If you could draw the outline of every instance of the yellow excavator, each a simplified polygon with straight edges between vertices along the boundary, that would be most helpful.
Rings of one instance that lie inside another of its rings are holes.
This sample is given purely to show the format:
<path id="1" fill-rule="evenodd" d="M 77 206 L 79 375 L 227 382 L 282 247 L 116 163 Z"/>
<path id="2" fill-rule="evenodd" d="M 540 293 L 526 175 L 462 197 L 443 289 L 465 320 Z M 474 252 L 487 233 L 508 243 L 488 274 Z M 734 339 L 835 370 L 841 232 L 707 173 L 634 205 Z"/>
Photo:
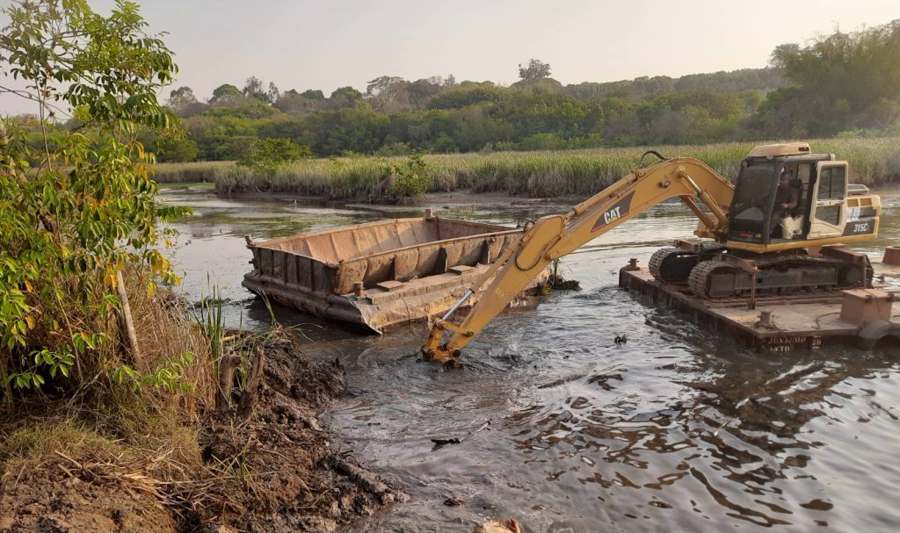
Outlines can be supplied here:
<path id="1" fill-rule="evenodd" d="M 834 154 L 812 154 L 807 142 L 757 146 L 742 162 L 734 186 L 699 159 L 684 157 L 667 159 L 652 150 L 643 155 L 654 155 L 661 161 L 636 170 L 564 214 L 548 215 L 528 224 L 520 243 L 498 259 L 479 281 L 442 318 L 435 320 L 422 350 L 423 358 L 458 367 L 461 350 L 535 278 L 547 265 L 659 203 L 677 197 L 698 217 L 697 241 L 679 241 L 654 253 L 647 267 L 660 282 L 686 284 L 695 296 L 706 299 L 741 298 L 751 294 L 793 294 L 872 286 L 873 269 L 866 255 L 848 250 L 843 246 L 877 237 L 881 207 L 880 196 L 870 194 L 866 186 L 848 184 L 848 162 L 836 160 Z M 458 324 L 450 318 L 476 294 L 478 300 Z"/>

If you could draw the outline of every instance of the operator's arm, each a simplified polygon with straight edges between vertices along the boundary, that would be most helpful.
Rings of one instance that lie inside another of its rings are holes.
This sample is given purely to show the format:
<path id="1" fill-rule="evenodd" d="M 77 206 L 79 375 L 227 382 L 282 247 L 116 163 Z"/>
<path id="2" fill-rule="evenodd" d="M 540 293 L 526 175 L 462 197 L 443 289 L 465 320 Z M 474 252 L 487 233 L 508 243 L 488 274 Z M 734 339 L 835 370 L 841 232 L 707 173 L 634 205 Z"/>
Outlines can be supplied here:
<path id="1" fill-rule="evenodd" d="M 795 187 L 791 187 L 790 192 L 790 198 L 788 203 L 784 206 L 788 209 L 792 209 L 796 208 L 799 204 L 799 191 Z"/>
<path id="2" fill-rule="evenodd" d="M 479 300 L 459 325 L 442 319 L 436 322 L 422 350 L 426 358 L 442 362 L 456 363 L 460 351 L 518 294 L 552 261 L 569 253 L 627 220 L 661 202 L 673 197 L 681 197 L 712 233 L 722 234 L 727 223 L 723 208 L 730 204 L 733 193 L 732 185 L 702 162 L 691 157 L 667 160 L 634 172 L 575 207 L 568 214 L 547 216 L 538 220 L 526 231 L 517 247 L 498 259 L 475 289 Z M 698 198 L 713 215 L 700 209 L 694 198 Z M 453 332 L 447 342 L 442 344 L 445 331 Z"/>

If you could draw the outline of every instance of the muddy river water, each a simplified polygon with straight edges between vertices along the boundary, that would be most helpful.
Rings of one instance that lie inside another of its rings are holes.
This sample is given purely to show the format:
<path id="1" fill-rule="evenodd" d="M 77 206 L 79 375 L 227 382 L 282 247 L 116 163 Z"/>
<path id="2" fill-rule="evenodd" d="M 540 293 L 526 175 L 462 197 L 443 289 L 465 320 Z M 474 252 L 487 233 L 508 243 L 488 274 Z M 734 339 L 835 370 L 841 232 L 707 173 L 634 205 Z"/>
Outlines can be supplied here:
<path id="1" fill-rule="evenodd" d="M 468 531 L 485 517 L 515 517 L 531 532 L 782 530 L 897 531 L 900 526 L 900 350 L 886 347 L 868 351 L 842 346 L 778 355 L 756 353 L 702 329 L 677 312 L 647 307 L 616 287 L 618 269 L 634 256 L 644 265 L 654 249 L 678 237 L 690 236 L 696 220 L 678 205 L 663 205 L 589 244 L 562 262 L 562 273 L 581 282 L 582 291 L 553 293 L 535 310 L 503 314 L 464 352 L 465 369 L 451 372 L 419 361 L 416 353 L 426 333 L 423 326 L 406 327 L 382 337 L 367 336 L 276 307 L 279 322 L 297 326 L 308 338 L 306 352 L 314 357 L 339 358 L 347 369 L 350 392 L 326 417 L 345 445 L 412 497 L 357 527 L 361 531 Z M 239 285 L 250 257 L 242 235 L 261 239 L 394 215 L 368 206 L 309 207 L 286 200 L 230 200 L 218 198 L 205 186 L 165 188 L 164 201 L 192 207 L 195 214 L 174 225 L 182 233 L 172 254 L 176 268 L 186 275 L 182 290 L 194 301 L 209 293 L 214 284 L 226 299 L 228 325 L 254 328 L 268 325 L 269 311 Z M 512 223 L 565 208 L 547 204 L 509 205 L 500 207 L 432 204 L 439 215 Z M 862 248 L 876 257 L 886 244 L 900 242 L 900 193 L 883 193 L 885 208 L 880 241 Z M 462 443 L 435 448 L 431 438 L 455 438 Z M 462 498 L 462 506 L 443 505 L 450 496 Z M 627 334 L 628 343 L 617 347 L 612 338 Z M 415 215 L 422 211 L 406 208 L 398 214 Z"/>

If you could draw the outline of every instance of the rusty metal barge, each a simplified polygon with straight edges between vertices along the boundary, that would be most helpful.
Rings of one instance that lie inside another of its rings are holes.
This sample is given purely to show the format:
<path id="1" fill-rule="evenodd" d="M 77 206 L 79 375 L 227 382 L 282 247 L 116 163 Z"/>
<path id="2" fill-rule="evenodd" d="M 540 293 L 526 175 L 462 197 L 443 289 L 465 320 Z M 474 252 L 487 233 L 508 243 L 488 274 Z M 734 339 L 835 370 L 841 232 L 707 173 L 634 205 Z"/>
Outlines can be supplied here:
<path id="1" fill-rule="evenodd" d="M 245 276 L 242 284 L 253 292 L 282 304 L 321 317 L 363 326 L 379 334 L 388 328 L 442 314 L 459 301 L 470 287 L 479 286 L 479 281 L 499 257 L 518 243 L 524 233 L 522 229 L 432 216 L 429 209 L 425 217 L 385 220 L 302 234 L 258 243 L 247 240 L 253 255 L 253 270 Z M 520 306 L 534 304 L 534 299 L 529 297 L 536 287 L 546 282 L 546 271 L 511 305 Z M 470 296 L 468 305 L 474 304 L 476 296 Z"/>
<path id="2" fill-rule="evenodd" d="M 881 343 L 900 344 L 900 306 L 894 306 L 893 301 L 900 299 L 900 248 L 889 247 L 882 262 L 873 264 L 878 283 L 871 288 L 859 288 L 814 295 L 770 295 L 751 298 L 706 299 L 695 296 L 686 284 L 659 282 L 647 269 L 640 267 L 635 259 L 619 271 L 619 286 L 636 296 L 645 304 L 675 309 L 691 317 L 693 321 L 712 330 L 732 337 L 741 343 L 763 351 L 786 352 L 795 349 L 817 349 L 827 343 L 848 343 L 867 349 Z"/>

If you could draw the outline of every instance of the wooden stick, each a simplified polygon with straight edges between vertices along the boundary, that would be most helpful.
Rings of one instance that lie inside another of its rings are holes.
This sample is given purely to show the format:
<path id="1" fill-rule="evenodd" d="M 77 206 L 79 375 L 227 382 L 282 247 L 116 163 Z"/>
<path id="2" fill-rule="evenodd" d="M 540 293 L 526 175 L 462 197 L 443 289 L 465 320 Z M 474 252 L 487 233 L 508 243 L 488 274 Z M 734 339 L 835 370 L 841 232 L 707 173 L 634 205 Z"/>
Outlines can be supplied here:
<path id="1" fill-rule="evenodd" d="M 256 357 L 245 389 L 242 393 L 239 406 L 239 414 L 245 419 L 249 418 L 253 411 L 253 407 L 258 399 L 259 391 L 262 381 L 264 366 L 264 356 L 263 352 L 260 348 L 256 348 Z"/>
<path id="2" fill-rule="evenodd" d="M 240 363 L 240 359 L 236 356 L 232 355 L 225 355 L 220 359 L 219 366 L 219 389 L 216 402 L 216 406 L 219 411 L 225 411 L 231 407 L 231 397 L 234 381 L 234 373 L 237 367 Z"/>
<path id="3" fill-rule="evenodd" d="M 0 381 L 2 381 L 3 393 L 3 403 L 11 405 L 12 403 L 12 391 L 10 383 L 8 381 L 8 368 L 7 355 L 0 355 Z"/>
<path id="4" fill-rule="evenodd" d="M 134 322 L 124 281 L 121 270 L 116 272 L 116 282 L 118 294 L 121 301 L 123 322 L 127 335 L 132 353 L 132 358 L 136 368 L 139 366 L 142 360 L 141 354 L 135 329 Z"/>

